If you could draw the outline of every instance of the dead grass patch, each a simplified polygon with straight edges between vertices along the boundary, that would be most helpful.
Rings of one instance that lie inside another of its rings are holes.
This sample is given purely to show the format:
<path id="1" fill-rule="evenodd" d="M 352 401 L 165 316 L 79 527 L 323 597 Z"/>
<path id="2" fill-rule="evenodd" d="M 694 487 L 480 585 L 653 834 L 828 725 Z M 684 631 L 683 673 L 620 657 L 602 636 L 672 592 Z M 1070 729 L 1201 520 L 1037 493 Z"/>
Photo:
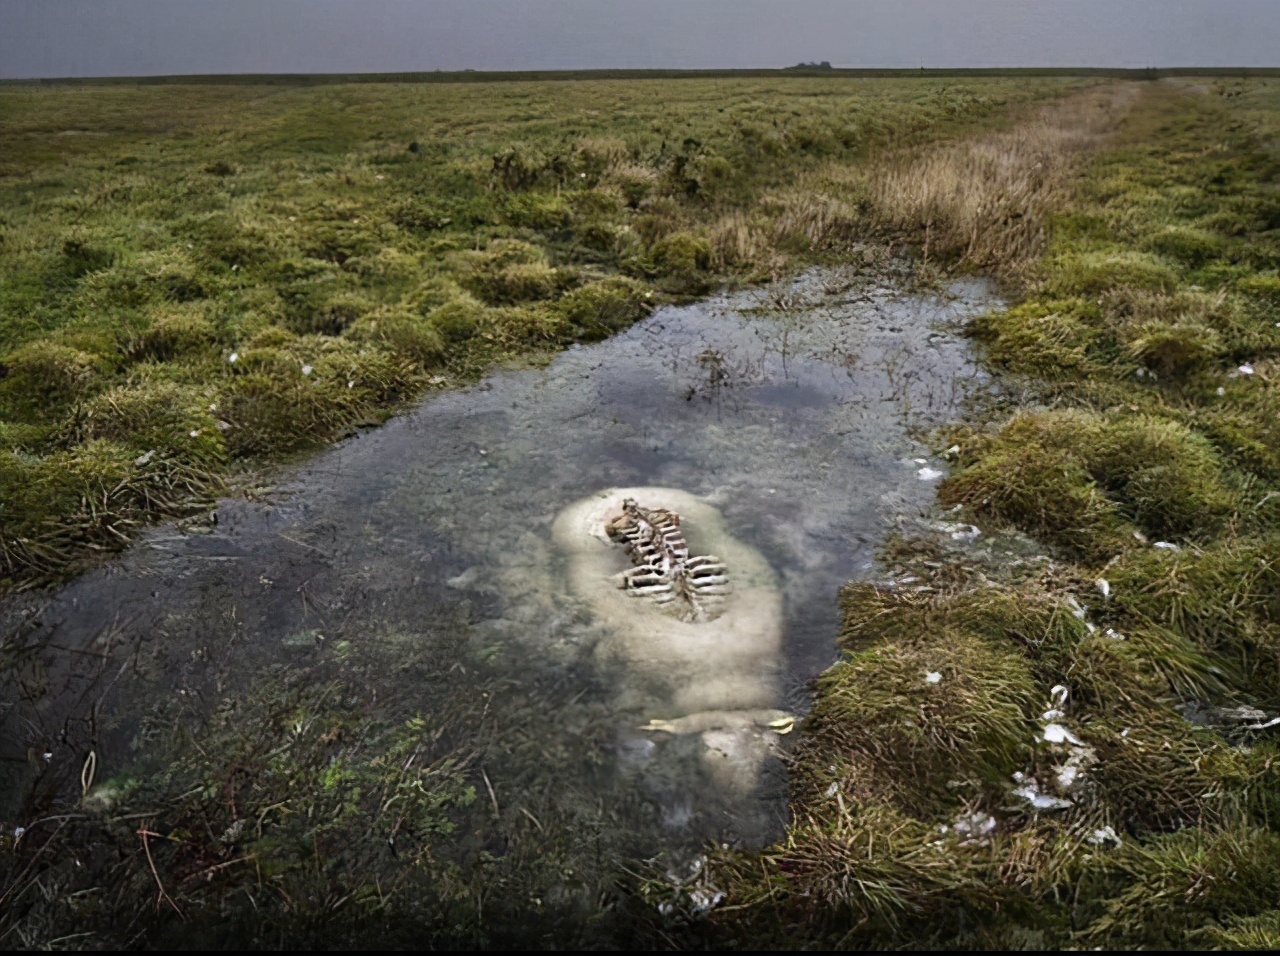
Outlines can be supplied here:
<path id="1" fill-rule="evenodd" d="M 1046 251 L 1047 221 L 1050 214 L 1063 206 L 1071 188 L 1072 174 L 1084 159 L 1099 147 L 1133 98 L 1130 89 L 1107 88 L 1086 92 L 1044 108 L 1033 120 L 1005 130 L 943 146 L 920 155 L 901 156 L 871 169 L 868 179 L 869 196 L 882 226 L 917 237 L 925 259 L 939 258 L 1008 276 L 1016 274 Z"/>

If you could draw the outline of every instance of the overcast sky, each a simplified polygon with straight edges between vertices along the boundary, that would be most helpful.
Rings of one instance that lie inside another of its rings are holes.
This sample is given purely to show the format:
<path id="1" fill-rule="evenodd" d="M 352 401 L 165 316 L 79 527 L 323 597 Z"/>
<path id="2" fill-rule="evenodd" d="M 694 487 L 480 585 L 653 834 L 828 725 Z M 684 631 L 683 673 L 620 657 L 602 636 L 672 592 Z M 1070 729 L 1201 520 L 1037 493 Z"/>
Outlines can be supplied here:
<path id="1" fill-rule="evenodd" d="M 0 0 L 0 78 L 241 73 L 339 73 L 450 70 L 526 70 L 615 68 L 770 68 L 821 60 L 854 67 L 1113 66 L 1280 66 L 1280 0 Z"/>

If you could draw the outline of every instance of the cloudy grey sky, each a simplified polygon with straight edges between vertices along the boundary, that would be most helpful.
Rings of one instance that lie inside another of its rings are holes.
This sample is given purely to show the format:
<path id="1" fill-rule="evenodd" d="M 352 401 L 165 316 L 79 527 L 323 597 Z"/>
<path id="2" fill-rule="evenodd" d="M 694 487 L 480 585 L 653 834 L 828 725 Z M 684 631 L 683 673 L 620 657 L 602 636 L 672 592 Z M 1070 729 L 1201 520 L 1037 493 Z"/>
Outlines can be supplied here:
<path id="1" fill-rule="evenodd" d="M 525 70 L 615 68 L 723 68 L 778 67 L 815 59 L 855 67 L 1110 66 L 1280 66 L 1280 0 L 0 0 L 0 78 L 239 73 L 338 73 L 449 70 Z"/>

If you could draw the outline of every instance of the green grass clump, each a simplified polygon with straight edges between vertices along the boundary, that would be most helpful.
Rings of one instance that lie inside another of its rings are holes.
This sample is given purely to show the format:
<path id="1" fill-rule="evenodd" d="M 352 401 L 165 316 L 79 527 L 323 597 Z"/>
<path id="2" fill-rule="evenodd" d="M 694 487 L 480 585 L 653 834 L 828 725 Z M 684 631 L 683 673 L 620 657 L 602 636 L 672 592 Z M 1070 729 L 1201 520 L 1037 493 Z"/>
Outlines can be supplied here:
<path id="1" fill-rule="evenodd" d="M 711 942 L 738 938 L 744 925 L 774 946 L 1165 949 L 1275 946 L 1280 885 L 1280 752 L 1270 720 L 1280 712 L 1280 375 L 1280 287 L 1275 278 L 1280 182 L 1272 148 L 1280 128 L 1280 100 L 1269 83 L 1208 87 L 1167 83 L 1144 88 L 1112 138 L 1055 200 L 1043 259 L 1020 276 L 1015 306 L 973 323 L 986 358 L 1033 400 L 1001 422 L 957 428 L 943 440 L 960 448 L 939 502 L 964 509 L 987 535 L 1012 527 L 1051 547 L 1055 561 L 1000 558 L 1001 551 L 901 541 L 884 553 L 890 585 L 852 584 L 843 593 L 842 659 L 824 675 L 792 764 L 793 820 L 786 839 L 756 859 L 719 854 L 712 868 L 731 889 L 725 912 L 711 915 Z M 1037 810 L 1014 789 L 1030 782 L 1063 805 Z M 1056 744 L 1044 735 L 1052 721 L 1077 741 Z M 954 677 L 932 661 L 964 661 Z"/>
<path id="2" fill-rule="evenodd" d="M 1247 690 L 1267 706 L 1280 706 L 1277 678 L 1280 674 L 1280 543 L 1273 534 L 1253 538 L 1227 539 L 1201 551 L 1177 552 L 1147 550 L 1130 552 L 1107 571 L 1115 589 L 1114 611 L 1127 621 L 1164 628 L 1182 636 L 1202 651 L 1215 655 L 1224 670 L 1234 676 L 1234 684 Z"/>
<path id="3" fill-rule="evenodd" d="M 500 305 L 547 299 L 576 283 L 573 274 L 552 268 L 542 250 L 525 242 L 507 239 L 492 241 L 484 251 L 458 254 L 459 284 L 489 305 Z"/>
<path id="4" fill-rule="evenodd" d="M 228 451 L 236 457 L 259 457 L 277 451 L 300 451 L 357 423 L 379 421 L 396 402 L 405 400 L 420 389 L 423 376 L 418 363 L 382 350 L 361 348 L 355 341 L 308 335 L 277 344 L 258 341 L 240 356 L 228 385 L 220 392 L 219 413 L 227 424 L 226 437 Z"/>
<path id="5" fill-rule="evenodd" d="M 71 441 L 77 445 L 100 439 L 124 443 L 139 450 L 139 454 L 158 453 L 213 467 L 225 456 L 226 449 L 215 404 L 198 388 L 161 380 L 141 381 L 109 389 L 85 403 L 73 427 L 77 430 Z"/>
<path id="6" fill-rule="evenodd" d="M 1280 838 L 1271 831 L 1254 828 L 1236 828 L 1208 833 L 1192 829 L 1163 837 L 1143 846 L 1130 846 L 1119 852 L 1112 865 L 1127 883 L 1124 890 L 1106 903 L 1103 914 L 1091 923 L 1083 935 L 1085 940 L 1108 948 L 1179 948 L 1205 946 L 1210 940 L 1223 938 L 1225 926 L 1239 925 L 1238 920 L 1257 920 L 1262 913 L 1273 923 L 1275 898 L 1280 888 L 1280 868 L 1275 864 Z"/>
<path id="7" fill-rule="evenodd" d="M 8 145 L 0 168 L 0 449 L 49 458 L 106 433 L 136 456 L 155 446 L 216 479 L 333 441 L 361 422 L 379 420 L 416 396 L 439 372 L 465 381 L 504 361 L 617 332 L 663 298 L 701 294 L 723 281 L 780 274 L 849 246 L 848 231 L 821 248 L 787 241 L 796 224 L 768 199 L 818 168 L 856 169 L 876 151 L 999 123 L 1009 112 L 1081 85 L 1060 79 L 866 80 L 788 76 L 772 79 L 393 84 L 17 87 L 0 94 L 0 135 Z M 86 407 L 165 380 L 183 391 L 172 422 L 188 414 L 189 394 L 214 413 L 226 454 L 157 438 L 161 411 L 116 413 L 110 426 L 84 427 Z M 737 257 L 716 256 L 711 229 L 737 215 L 757 223 Z M 4 587 L 47 579 L 50 564 L 24 571 L 19 561 Z M 16 528 L 0 523 L 0 540 L 11 540 Z"/>
<path id="8" fill-rule="evenodd" d="M 1100 311 L 1096 305 L 1080 299 L 1068 299 L 1042 303 L 1035 302 L 979 317 L 970 327 L 970 333 L 986 344 L 986 357 L 995 365 L 1050 379 L 1100 373 L 1104 366 L 1094 354 L 1101 338 Z"/>
<path id="9" fill-rule="evenodd" d="M 219 343 L 218 329 L 203 315 L 193 310 L 175 309 L 167 310 L 134 336 L 122 349 L 128 359 L 138 362 L 152 361 L 161 362 L 194 358 L 215 348 Z"/>
<path id="10" fill-rule="evenodd" d="M 1119 287 L 1125 287 L 1153 291 L 1171 291 L 1177 284 L 1177 273 L 1157 255 L 1126 251 L 1091 251 L 1065 254 L 1047 262 L 1048 278 L 1044 281 L 1048 292 L 1056 296 L 1074 296 L 1095 297 Z"/>
<path id="11" fill-rule="evenodd" d="M 1097 560 L 1132 548 L 1134 529 L 1163 540 L 1212 535 L 1237 511 L 1239 499 L 1211 442 L 1185 426 L 1163 418 L 1139 416 L 1110 417 L 1075 410 L 1020 414 L 993 435 L 974 436 L 962 452 L 961 469 L 947 479 L 940 489 L 940 500 L 947 505 L 963 504 L 984 519 L 1010 525 L 1066 549 L 1070 554 Z"/>
<path id="12" fill-rule="evenodd" d="M 200 464 L 198 456 L 138 455 L 134 449 L 105 439 L 92 439 L 71 449 L 43 456 L 5 451 L 0 457 L 0 517 L 6 529 L 6 538 L 0 542 L 0 579 L 30 580 L 27 570 L 39 575 L 53 575 L 65 568 L 79 570 L 94 553 L 118 549 L 140 525 L 156 516 L 175 517 L 202 511 L 223 488 L 216 474 Z"/>
<path id="13" fill-rule="evenodd" d="M 446 344 L 456 346 L 475 338 L 485 320 L 486 312 L 481 303 L 469 296 L 461 296 L 446 302 L 431 310 L 428 317 L 432 328 L 436 330 Z"/>
<path id="14" fill-rule="evenodd" d="M 657 240 L 650 249 L 648 259 L 656 273 L 667 276 L 666 285 L 673 290 L 697 293 L 705 290 L 709 284 L 709 273 L 712 267 L 713 254 L 710 242 L 705 238 L 686 231 L 676 231 Z"/>
<path id="15" fill-rule="evenodd" d="M 565 319 L 582 339 L 589 340 L 600 339 L 627 327 L 645 314 L 653 294 L 640 283 L 620 278 L 609 278 L 569 291 L 554 304 L 555 311 Z"/>
<path id="16" fill-rule="evenodd" d="M 1212 232 L 1189 226 L 1169 225 L 1148 236 L 1144 244 L 1146 248 L 1160 256 L 1177 262 L 1189 268 L 1195 268 L 1221 256 L 1226 251 L 1227 243 L 1222 237 Z"/>
<path id="17" fill-rule="evenodd" d="M 1128 545 L 1132 530 L 1121 514 L 1118 504 L 1099 486 L 1089 466 L 1106 428 L 1101 418 L 1078 412 L 1053 412 L 1020 414 L 993 435 L 974 437 L 963 452 L 962 467 L 941 485 L 938 496 L 944 505 L 965 505 L 980 519 L 1013 526 L 1079 555 L 1109 556 Z"/>
<path id="18" fill-rule="evenodd" d="M 103 378 L 104 362 L 98 357 L 70 346 L 48 341 L 34 341 L 9 354 L 3 361 L 6 372 L 0 383 L 0 401 L 3 405 L 6 420 L 38 422 L 66 408 L 90 393 Z"/>
<path id="19" fill-rule="evenodd" d="M 906 800 L 955 802 L 955 792 L 964 786 L 982 786 L 1006 779 L 1028 758 L 1033 710 L 1040 701 L 1034 682 L 1016 655 L 978 636 L 953 631 L 934 634 L 914 646 L 882 645 L 854 654 L 824 673 L 819 689 L 819 703 L 812 715 L 816 733 L 828 735 L 833 749 L 893 780 L 894 792 Z M 947 790 L 931 792 L 943 780 Z"/>
<path id="20" fill-rule="evenodd" d="M 447 354 L 447 346 L 441 328 L 420 312 L 404 307 L 389 307 L 365 315 L 345 331 L 346 336 L 357 343 L 382 346 L 387 350 L 407 358 L 427 368 L 443 363 Z"/>
<path id="21" fill-rule="evenodd" d="M 1207 367 L 1223 353 L 1221 339 L 1214 329 L 1198 322 L 1149 322 L 1127 329 L 1122 341 L 1128 355 L 1148 370 L 1156 372 L 1161 379 L 1183 378 Z"/>

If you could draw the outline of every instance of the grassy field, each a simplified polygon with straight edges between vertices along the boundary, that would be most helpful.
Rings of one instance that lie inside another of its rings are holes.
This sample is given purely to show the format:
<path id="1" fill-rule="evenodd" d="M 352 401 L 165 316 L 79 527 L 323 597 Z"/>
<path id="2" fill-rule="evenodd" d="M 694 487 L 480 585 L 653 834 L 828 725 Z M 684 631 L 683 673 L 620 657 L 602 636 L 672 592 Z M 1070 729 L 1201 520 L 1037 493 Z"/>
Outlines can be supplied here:
<path id="1" fill-rule="evenodd" d="M 935 438 L 953 461 L 940 506 L 991 537 L 1027 535 L 1047 551 L 1043 560 L 982 561 L 945 534 L 900 536 L 884 549 L 884 580 L 845 588 L 841 660 L 824 675 L 791 764 L 793 820 L 785 841 L 757 856 L 718 855 L 685 890 L 648 886 L 668 925 L 635 927 L 633 938 L 690 946 L 1029 948 L 1280 947 L 1280 755 L 1271 724 L 1280 702 L 1280 82 L 1213 78 L 1105 85 L 1075 81 L 739 79 L 538 85 L 3 89 L 3 207 L 3 531 L 11 585 L 56 576 L 153 516 L 197 507 L 238 471 L 303 451 L 432 387 L 625 326 L 656 301 L 783 273 L 871 237 L 911 244 L 937 267 L 997 274 L 1015 305 L 970 327 L 1007 397 Z M 320 704 L 341 669 L 263 710 L 251 706 L 203 743 L 215 759 L 184 755 L 113 808 L 53 817 L 8 856 L 0 931 L 34 947 L 92 924 L 99 940 L 161 944 L 232 919 L 257 920 L 287 940 L 420 937 L 424 919 L 448 941 L 482 942 L 471 882 L 437 852 L 477 800 L 475 780 L 411 714 L 381 721 Z M 382 826 L 390 799 L 402 802 L 416 856 L 385 886 L 359 841 Z M 254 841 L 230 836 L 236 804 L 292 812 L 260 818 Z M 422 752 L 422 773 L 401 774 L 380 753 Z M 297 743 L 276 779 L 300 714 L 326 729 Z M 311 852 L 309 811 L 336 821 Z M 107 862 L 79 871 L 77 847 L 93 844 Z M 137 821 L 160 818 L 178 828 L 163 840 Z M 140 846 L 160 854 L 170 901 Z M 244 890 L 251 861 L 268 905 Z M 689 893 L 728 894 L 710 913 Z M 202 794 L 231 786 L 231 808 Z M 333 773 L 359 786 L 345 803 Z"/>
<path id="2" fill-rule="evenodd" d="M 1024 141 L 1049 141 L 1054 129 L 978 139 L 932 152 L 894 173 L 902 226 L 920 234 L 928 225 L 952 257 L 993 258 L 965 237 L 995 226 L 980 197 L 933 202 L 934 183 L 955 182 L 995 154 L 1005 158 L 1003 195 L 1030 197 L 1012 205 L 1047 228 L 1042 254 L 1020 257 L 1018 235 L 1009 235 L 1001 260 L 1020 301 L 974 324 L 987 359 L 1022 400 L 938 438 L 956 464 L 940 490 L 941 505 L 987 532 L 1018 531 L 1050 547 L 1053 560 L 976 565 L 942 537 L 900 538 L 885 551 L 890 584 L 851 584 L 842 595 L 844 659 L 825 674 L 793 772 L 793 825 L 786 843 L 759 859 L 726 858 L 714 879 L 734 888 L 712 939 L 797 946 L 1016 948 L 1274 948 L 1280 944 L 1280 757 L 1272 719 L 1280 710 L 1280 164 L 1280 83 L 1180 81 L 1135 88 L 1117 124 L 1080 117 L 1065 124 L 1096 151 L 1052 188 L 1042 182 L 1049 163 Z"/>
<path id="3" fill-rule="evenodd" d="M 0 589 L 30 586 L 76 571 L 98 552 L 119 548 L 149 519 L 201 513 L 237 472 L 283 459 L 380 419 L 427 389 L 472 377 L 497 362 L 608 335 L 668 297 L 703 293 L 724 280 L 767 278 L 844 247 L 870 224 L 864 190 L 849 189 L 870 155 L 1004 120 L 1020 106 L 1090 81 L 1054 79 L 861 80 L 777 78 L 476 84 L 90 85 L 0 88 L 0 439 Z M 841 199 L 795 184 L 802 175 L 827 164 L 843 170 Z"/>

